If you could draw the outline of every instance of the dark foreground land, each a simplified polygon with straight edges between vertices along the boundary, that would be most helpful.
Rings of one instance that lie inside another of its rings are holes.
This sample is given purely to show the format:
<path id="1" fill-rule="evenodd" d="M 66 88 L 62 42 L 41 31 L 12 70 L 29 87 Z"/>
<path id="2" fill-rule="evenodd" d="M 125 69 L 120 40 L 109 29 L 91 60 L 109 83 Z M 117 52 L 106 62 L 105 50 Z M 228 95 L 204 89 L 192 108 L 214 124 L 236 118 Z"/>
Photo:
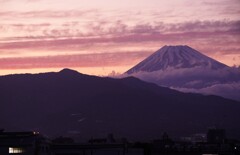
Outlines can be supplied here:
<path id="1" fill-rule="evenodd" d="M 84 143 L 76 143 L 73 139 L 65 137 L 59 137 L 52 140 L 43 136 L 37 132 L 0 132 L 0 154 L 3 155 L 13 154 L 32 155 L 238 155 L 240 152 L 240 141 L 234 140 L 226 139 L 223 130 L 210 130 L 207 135 L 207 140 L 196 139 L 192 141 L 188 141 L 184 140 L 178 141 L 171 140 L 165 132 L 161 139 L 150 141 L 152 142 L 128 142 L 127 139 L 116 140 L 113 135 L 109 135 L 108 138 L 97 139 L 91 138 L 88 142 Z"/>

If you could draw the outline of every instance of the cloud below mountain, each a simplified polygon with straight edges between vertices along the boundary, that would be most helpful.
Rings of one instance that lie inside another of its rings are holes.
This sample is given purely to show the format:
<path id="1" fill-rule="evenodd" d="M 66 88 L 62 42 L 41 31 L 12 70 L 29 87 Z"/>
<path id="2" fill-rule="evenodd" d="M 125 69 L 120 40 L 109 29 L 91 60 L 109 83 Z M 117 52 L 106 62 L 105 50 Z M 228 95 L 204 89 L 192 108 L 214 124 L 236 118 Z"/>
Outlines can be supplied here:
<path id="1" fill-rule="evenodd" d="M 183 88 L 171 87 L 174 89 L 184 92 L 191 92 L 204 94 L 209 95 L 216 95 L 240 101 L 240 81 L 236 82 L 220 84 L 214 84 L 208 87 L 203 88 L 199 89 L 189 88 Z"/>
<path id="2" fill-rule="evenodd" d="M 221 96 L 232 99 L 239 100 L 240 102 L 240 70 L 236 68 L 226 68 L 219 70 L 214 70 L 198 67 L 193 68 L 186 68 L 178 69 L 170 68 L 163 71 L 163 70 L 151 72 L 139 72 L 130 75 L 139 78 L 142 80 L 155 83 L 161 86 L 164 86 L 184 92 L 189 92 L 200 93 L 210 95 L 216 95 Z M 120 76 L 126 76 L 125 74 Z"/>

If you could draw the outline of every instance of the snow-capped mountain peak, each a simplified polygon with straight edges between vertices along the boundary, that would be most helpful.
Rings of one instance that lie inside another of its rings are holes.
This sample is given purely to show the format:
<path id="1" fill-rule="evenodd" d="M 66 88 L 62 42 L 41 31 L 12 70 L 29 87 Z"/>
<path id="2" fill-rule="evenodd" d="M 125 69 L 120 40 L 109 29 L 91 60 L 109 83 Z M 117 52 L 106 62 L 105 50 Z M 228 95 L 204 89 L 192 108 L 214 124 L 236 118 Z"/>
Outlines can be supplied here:
<path id="1" fill-rule="evenodd" d="M 180 68 L 184 68 L 201 67 L 205 67 L 213 69 L 218 69 L 222 68 L 227 67 L 227 66 L 217 61 L 202 54 L 196 50 L 188 46 L 184 45 L 179 45 L 177 46 L 165 46 L 160 49 L 138 64 L 134 67 L 127 71 L 126 73 L 129 74 L 135 73 L 141 71 L 147 72 L 151 72 L 160 70 L 164 70 L 168 68 L 176 68 L 176 69 Z"/>

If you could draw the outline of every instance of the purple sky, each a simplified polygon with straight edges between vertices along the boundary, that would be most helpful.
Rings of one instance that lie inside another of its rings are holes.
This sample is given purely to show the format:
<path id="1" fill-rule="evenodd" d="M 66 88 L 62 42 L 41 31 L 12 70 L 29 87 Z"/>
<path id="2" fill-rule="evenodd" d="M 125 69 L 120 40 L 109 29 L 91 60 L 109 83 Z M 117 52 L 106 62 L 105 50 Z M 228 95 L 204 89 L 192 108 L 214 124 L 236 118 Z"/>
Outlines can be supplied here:
<path id="1" fill-rule="evenodd" d="M 240 65 L 240 0 L 200 0 L 196 1 L 190 0 L 117 0 L 49 0 L 0 0 L 0 75 L 14 73 L 36 72 L 55 71 L 66 67 L 75 69 L 83 73 L 99 75 L 106 75 L 113 71 L 121 73 L 125 71 L 158 49 L 165 45 L 188 45 L 213 58 L 230 66 L 234 65 Z"/>

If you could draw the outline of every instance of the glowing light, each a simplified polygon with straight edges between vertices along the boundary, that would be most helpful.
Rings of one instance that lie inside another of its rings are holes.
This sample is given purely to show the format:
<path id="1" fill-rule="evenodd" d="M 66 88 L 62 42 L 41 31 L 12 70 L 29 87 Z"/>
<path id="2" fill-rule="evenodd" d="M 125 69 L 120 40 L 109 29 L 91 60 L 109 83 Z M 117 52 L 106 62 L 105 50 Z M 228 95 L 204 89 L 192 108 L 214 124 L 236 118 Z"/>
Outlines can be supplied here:
<path id="1" fill-rule="evenodd" d="M 23 148 L 19 148 L 9 147 L 9 154 L 15 154 L 20 153 L 24 153 L 24 149 Z"/>

